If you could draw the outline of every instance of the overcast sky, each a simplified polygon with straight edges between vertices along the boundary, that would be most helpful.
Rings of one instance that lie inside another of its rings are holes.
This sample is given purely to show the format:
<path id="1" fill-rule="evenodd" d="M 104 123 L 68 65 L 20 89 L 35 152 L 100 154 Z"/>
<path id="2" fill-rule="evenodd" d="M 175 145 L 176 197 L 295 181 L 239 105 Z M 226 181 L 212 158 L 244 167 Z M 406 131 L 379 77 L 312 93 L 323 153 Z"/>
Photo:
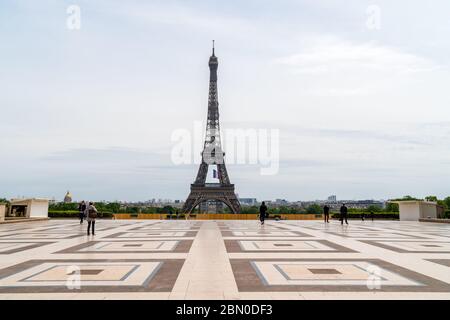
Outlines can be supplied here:
<path id="1" fill-rule="evenodd" d="M 387 199 L 408 194 L 420 197 L 435 195 L 442 197 L 450 195 L 450 18 L 450 1 L 279 0 L 200 1 L 42 0 L 3 0 L 0 6 L 0 197 L 30 196 L 62 199 L 68 189 L 76 199 L 107 200 L 145 200 L 153 198 L 185 199 L 197 172 L 197 164 L 176 165 L 171 161 L 172 133 L 177 129 L 193 130 L 195 123 L 206 119 L 209 72 L 207 63 L 211 52 L 211 40 L 216 39 L 216 54 L 219 59 L 219 99 L 222 131 L 230 128 L 279 129 L 279 172 L 274 175 L 261 175 L 261 164 L 228 165 L 229 174 L 239 196 L 261 199 L 315 200 L 336 194 L 339 199 Z M 81 30 L 67 29 L 67 7 L 74 4 L 81 8 Z M 380 16 L 374 15 L 370 5 L 378 5 Z M 193 142 L 202 146 L 201 136 Z M 367 24 L 375 18 L 378 24 Z"/>

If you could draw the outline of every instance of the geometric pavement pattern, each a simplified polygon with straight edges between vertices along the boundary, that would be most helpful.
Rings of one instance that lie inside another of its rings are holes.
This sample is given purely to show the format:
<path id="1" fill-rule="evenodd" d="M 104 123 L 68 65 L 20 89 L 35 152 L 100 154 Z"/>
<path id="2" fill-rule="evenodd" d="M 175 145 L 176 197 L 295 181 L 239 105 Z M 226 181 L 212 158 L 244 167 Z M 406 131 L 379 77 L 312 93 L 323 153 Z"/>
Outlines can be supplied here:
<path id="1" fill-rule="evenodd" d="M 98 220 L 96 224 L 96 236 L 86 236 L 86 223 L 81 224 L 76 220 L 51 220 L 26 223 L 0 224 L 0 299 L 256 299 L 404 299 L 450 299 L 450 224 L 390 221 L 349 221 L 349 225 L 342 226 L 337 220 L 326 224 L 322 221 L 267 221 L 263 227 L 258 221 L 240 220 L 210 221 L 168 220 Z"/>

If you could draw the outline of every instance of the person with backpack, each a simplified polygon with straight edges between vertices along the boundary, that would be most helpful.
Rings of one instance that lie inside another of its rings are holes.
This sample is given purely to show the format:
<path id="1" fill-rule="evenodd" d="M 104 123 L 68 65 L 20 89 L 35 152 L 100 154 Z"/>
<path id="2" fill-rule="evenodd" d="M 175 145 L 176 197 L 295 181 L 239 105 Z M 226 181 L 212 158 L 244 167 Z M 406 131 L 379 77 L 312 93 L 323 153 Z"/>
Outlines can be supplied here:
<path id="1" fill-rule="evenodd" d="M 267 210 L 267 206 L 266 206 L 264 201 L 263 201 L 259 209 L 260 215 L 259 217 L 261 222 L 261 225 L 264 225 L 265 217 L 266 219 Z"/>
<path id="2" fill-rule="evenodd" d="M 90 235 L 91 225 L 92 227 L 92 235 L 95 235 L 95 223 L 97 216 L 98 212 L 96 208 L 93 203 L 94 202 L 89 202 L 87 217 L 88 225 L 87 231 L 87 235 Z"/>

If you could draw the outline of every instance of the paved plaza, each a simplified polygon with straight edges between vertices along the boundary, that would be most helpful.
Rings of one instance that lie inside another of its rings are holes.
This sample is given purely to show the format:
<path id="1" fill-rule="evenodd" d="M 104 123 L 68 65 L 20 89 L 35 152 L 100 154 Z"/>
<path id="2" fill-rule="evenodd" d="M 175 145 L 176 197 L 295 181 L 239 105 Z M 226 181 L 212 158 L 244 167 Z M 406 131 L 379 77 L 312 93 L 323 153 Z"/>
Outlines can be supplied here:
<path id="1" fill-rule="evenodd" d="M 96 236 L 86 236 L 86 222 L 81 226 L 77 220 L 52 220 L 39 222 L 0 224 L 0 299 L 241 299 L 450 299 L 450 224 L 389 221 L 353 221 L 347 226 L 335 221 L 325 224 L 321 221 L 266 221 L 266 226 L 260 226 L 259 221 L 233 220 L 213 221 L 97 220 Z"/>

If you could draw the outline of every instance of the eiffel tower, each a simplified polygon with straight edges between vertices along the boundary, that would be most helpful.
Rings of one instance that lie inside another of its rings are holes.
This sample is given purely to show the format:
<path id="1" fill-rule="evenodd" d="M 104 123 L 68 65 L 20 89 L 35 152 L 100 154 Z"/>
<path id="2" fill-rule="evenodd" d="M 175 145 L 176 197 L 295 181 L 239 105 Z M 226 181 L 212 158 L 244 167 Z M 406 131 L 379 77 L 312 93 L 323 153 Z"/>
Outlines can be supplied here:
<path id="1" fill-rule="evenodd" d="M 238 200 L 234 191 L 234 184 L 231 184 L 226 168 L 224 160 L 225 153 L 222 151 L 220 135 L 219 116 L 217 86 L 217 78 L 218 60 L 215 55 L 214 40 L 213 41 L 212 55 L 209 60 L 210 77 L 209 88 L 208 108 L 206 132 L 204 147 L 202 154 L 202 161 L 199 168 L 195 182 L 191 186 L 191 190 L 182 210 L 185 213 L 190 213 L 201 203 L 208 200 L 213 200 L 225 203 L 233 213 L 239 213 L 241 208 Z M 206 179 L 209 165 L 213 165 L 217 166 L 217 175 L 220 183 L 206 183 Z"/>

